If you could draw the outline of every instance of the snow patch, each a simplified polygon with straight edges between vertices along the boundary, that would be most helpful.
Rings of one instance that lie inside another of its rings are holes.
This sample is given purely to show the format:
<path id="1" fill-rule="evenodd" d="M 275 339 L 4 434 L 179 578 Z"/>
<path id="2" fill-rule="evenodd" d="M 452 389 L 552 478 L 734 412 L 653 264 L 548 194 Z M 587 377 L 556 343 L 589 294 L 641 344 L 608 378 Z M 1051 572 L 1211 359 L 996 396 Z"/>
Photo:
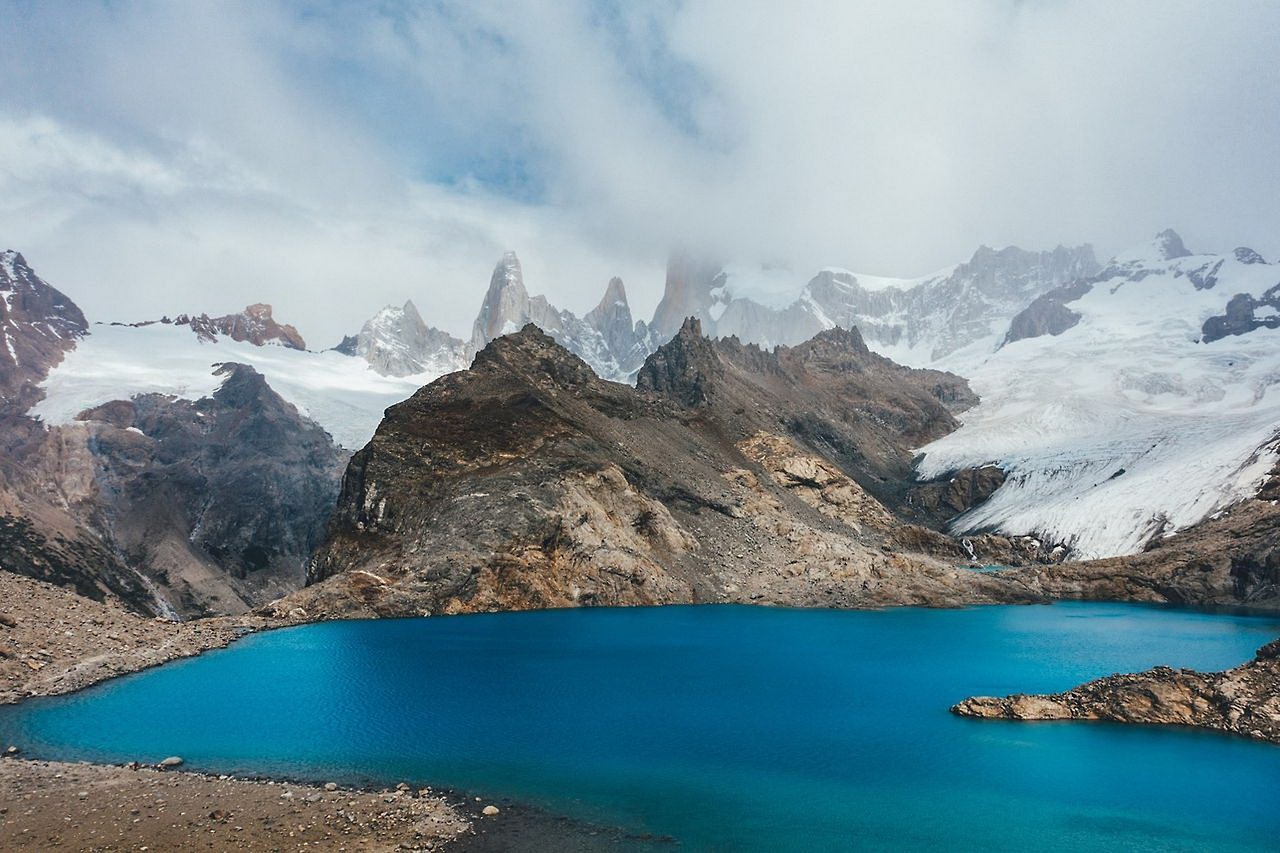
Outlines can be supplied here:
<path id="1" fill-rule="evenodd" d="M 192 400 L 211 395 L 223 380 L 214 374 L 216 363 L 236 362 L 250 365 L 265 377 L 270 387 L 329 432 L 337 444 L 348 449 L 360 448 L 371 438 L 387 407 L 403 400 L 438 376 L 427 374 L 399 378 L 380 375 L 361 359 L 353 359 L 334 352 L 315 353 L 282 347 L 260 347 L 223 338 L 214 343 L 201 342 L 184 327 L 157 324 L 140 327 L 95 325 L 41 385 L 46 395 L 31 412 L 51 424 L 68 424 L 81 412 L 107 402 L 153 392 Z"/>

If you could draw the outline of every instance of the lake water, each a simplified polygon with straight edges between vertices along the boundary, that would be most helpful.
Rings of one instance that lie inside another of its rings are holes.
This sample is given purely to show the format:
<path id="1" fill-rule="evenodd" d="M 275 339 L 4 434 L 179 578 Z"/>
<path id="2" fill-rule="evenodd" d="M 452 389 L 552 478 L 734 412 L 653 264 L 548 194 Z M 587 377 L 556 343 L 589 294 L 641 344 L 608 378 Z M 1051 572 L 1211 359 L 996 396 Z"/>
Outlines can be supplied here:
<path id="1" fill-rule="evenodd" d="M 194 768 L 344 781 L 435 784 L 540 804 L 560 813 L 677 838 L 685 850 L 997 849 L 1012 850 L 1275 850 L 1280 841 L 1280 748 L 1209 733 L 1107 724 L 986 722 L 953 717 L 946 708 L 966 695 L 1060 690 L 1097 676 L 1162 664 L 1217 669 L 1240 663 L 1280 632 L 1277 619 L 1121 605 L 1071 603 L 1048 606 L 861 612 L 722 607 L 578 610 L 321 624 L 256 635 L 223 650 L 116 680 L 74 695 L 0 708 L 0 740 L 44 757 L 152 762 L 176 753 Z"/>

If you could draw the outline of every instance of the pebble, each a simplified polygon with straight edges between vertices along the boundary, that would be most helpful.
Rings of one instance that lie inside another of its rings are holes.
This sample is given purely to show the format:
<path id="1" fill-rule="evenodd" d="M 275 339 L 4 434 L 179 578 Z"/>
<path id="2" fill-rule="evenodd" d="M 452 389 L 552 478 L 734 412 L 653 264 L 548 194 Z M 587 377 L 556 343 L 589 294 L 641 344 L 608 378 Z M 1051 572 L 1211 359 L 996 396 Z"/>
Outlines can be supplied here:
<path id="1" fill-rule="evenodd" d="M 162 760 L 159 764 L 160 767 L 164 769 L 177 767 L 183 764 L 183 758 L 176 756 L 171 756 Z"/>
<path id="2" fill-rule="evenodd" d="M 494 805 L 486 805 L 482 810 L 482 814 L 489 816 L 496 815 L 500 813 L 500 809 Z"/>
<path id="3" fill-rule="evenodd" d="M 323 786 L 325 791 L 332 792 L 337 790 L 339 786 L 334 782 L 328 782 Z"/>

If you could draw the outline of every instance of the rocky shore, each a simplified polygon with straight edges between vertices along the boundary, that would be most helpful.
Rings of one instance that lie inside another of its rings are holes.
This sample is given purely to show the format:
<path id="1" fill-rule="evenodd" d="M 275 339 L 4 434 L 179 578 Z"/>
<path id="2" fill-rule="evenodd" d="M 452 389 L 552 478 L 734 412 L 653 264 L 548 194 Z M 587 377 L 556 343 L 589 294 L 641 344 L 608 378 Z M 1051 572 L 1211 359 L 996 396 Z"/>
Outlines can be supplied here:
<path id="1" fill-rule="evenodd" d="M 1119 674 L 1101 678 L 1065 692 L 1051 695 L 1018 694 L 1007 697 L 970 697 L 952 707 L 951 712 L 964 717 L 1013 720 L 1091 720 L 1198 727 L 1280 744 L 1280 639 L 1262 647 L 1252 661 L 1216 674 L 1160 666 L 1139 674 Z"/>
<path id="2" fill-rule="evenodd" d="M 364 791 L 334 786 L 309 786 L 143 768 L 8 759 L 0 763 L 0 850 L 36 850 L 57 847 L 76 850 L 358 850 L 435 849 L 471 831 L 470 816 L 457 804 L 434 792 L 397 790 Z"/>
<path id="3" fill-rule="evenodd" d="M 181 623 L 143 616 L 108 603 L 99 603 L 56 586 L 0 570 L 0 704 L 15 702 L 30 696 L 65 694 L 100 681 L 227 645 L 238 637 L 266 627 L 274 627 L 289 623 L 257 617 L 221 617 Z"/>

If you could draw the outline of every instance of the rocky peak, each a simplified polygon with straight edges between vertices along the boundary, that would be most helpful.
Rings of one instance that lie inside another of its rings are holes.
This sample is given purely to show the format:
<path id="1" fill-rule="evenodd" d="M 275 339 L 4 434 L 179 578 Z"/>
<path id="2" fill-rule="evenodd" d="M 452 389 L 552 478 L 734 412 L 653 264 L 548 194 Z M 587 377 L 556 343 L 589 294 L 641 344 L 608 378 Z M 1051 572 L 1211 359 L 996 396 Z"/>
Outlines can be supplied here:
<path id="1" fill-rule="evenodd" d="M 1172 260 L 1177 258 L 1189 256 L 1193 253 L 1186 249 L 1180 236 L 1172 229 L 1166 229 L 1157 234 L 1153 245 L 1158 249 L 1160 260 Z"/>
<path id="2" fill-rule="evenodd" d="M 605 293 L 599 303 L 584 317 L 595 326 L 594 318 L 600 318 L 611 317 L 622 311 L 626 311 L 626 316 L 630 319 L 630 311 L 623 281 L 618 277 L 612 277 L 608 284 Z"/>
<path id="3" fill-rule="evenodd" d="M 354 340 L 351 353 L 366 360 L 379 374 L 391 376 L 409 376 L 425 373 L 442 374 L 465 367 L 465 345 L 462 341 L 426 324 L 413 302 L 409 300 L 401 306 L 387 306 L 366 322 Z"/>
<path id="4" fill-rule="evenodd" d="M 1237 247 L 1234 251 L 1234 256 L 1238 262 L 1248 265 L 1257 264 L 1265 264 L 1267 263 L 1263 257 L 1253 249 L 1246 247 Z"/>
<path id="5" fill-rule="evenodd" d="M 552 385 L 564 388 L 575 388 L 588 384 L 597 378 L 594 372 L 583 360 L 564 347 L 533 323 L 527 323 L 519 331 L 500 336 L 491 341 L 476 355 L 470 370 L 515 374 L 531 384 L 538 386 Z"/>
<path id="6" fill-rule="evenodd" d="M 697 259 L 687 252 L 675 252 L 668 260 L 663 297 L 656 310 L 650 328 L 661 338 L 676 334 L 686 317 L 709 317 L 708 311 L 712 303 L 711 293 L 721 272 L 720 265 Z"/>
<path id="7" fill-rule="evenodd" d="M 20 253 L 10 250 L 0 253 L 0 409 L 17 404 L 20 408 L 34 402 L 35 386 L 89 328 L 82 312 L 69 298 L 42 280 L 32 269 Z"/>
<path id="8" fill-rule="evenodd" d="M 344 335 L 343 339 L 335 346 L 330 350 L 348 356 L 357 356 L 358 335 Z"/>
<path id="9" fill-rule="evenodd" d="M 670 397 L 690 406 L 706 405 L 710 400 L 716 380 L 724 375 L 724 368 L 710 340 L 703 336 L 701 322 L 695 317 L 687 317 L 673 340 L 660 347 L 646 359 L 637 376 L 637 388 Z"/>
<path id="10" fill-rule="evenodd" d="M 583 319 L 591 327 L 600 333 L 609 349 L 617 359 L 624 360 L 637 346 L 637 331 L 629 306 L 623 282 L 620 278 L 614 277 L 610 281 L 602 298 L 595 308 L 588 312 Z"/>
<path id="11" fill-rule="evenodd" d="M 855 328 L 845 329 L 838 326 L 820 332 L 808 341 L 791 348 L 803 362 L 829 365 L 834 368 L 847 365 L 862 360 L 872 354 L 859 331 Z"/>
<path id="12" fill-rule="evenodd" d="M 273 318 L 272 307 L 264 302 L 248 305 L 242 312 L 215 317 L 204 314 L 197 316 L 181 315 L 173 320 L 174 325 L 188 325 L 203 341 L 216 342 L 220 334 L 237 341 L 250 343 L 256 346 L 262 346 L 272 343 L 296 350 L 306 350 L 306 343 L 296 328 L 288 324 L 280 324 Z"/>
<path id="13" fill-rule="evenodd" d="M 503 335 L 519 331 L 530 317 L 530 300 L 523 281 L 521 265 L 515 252 L 507 251 L 494 269 L 481 309 L 473 327 L 471 346 L 477 353 L 491 341 Z"/>

